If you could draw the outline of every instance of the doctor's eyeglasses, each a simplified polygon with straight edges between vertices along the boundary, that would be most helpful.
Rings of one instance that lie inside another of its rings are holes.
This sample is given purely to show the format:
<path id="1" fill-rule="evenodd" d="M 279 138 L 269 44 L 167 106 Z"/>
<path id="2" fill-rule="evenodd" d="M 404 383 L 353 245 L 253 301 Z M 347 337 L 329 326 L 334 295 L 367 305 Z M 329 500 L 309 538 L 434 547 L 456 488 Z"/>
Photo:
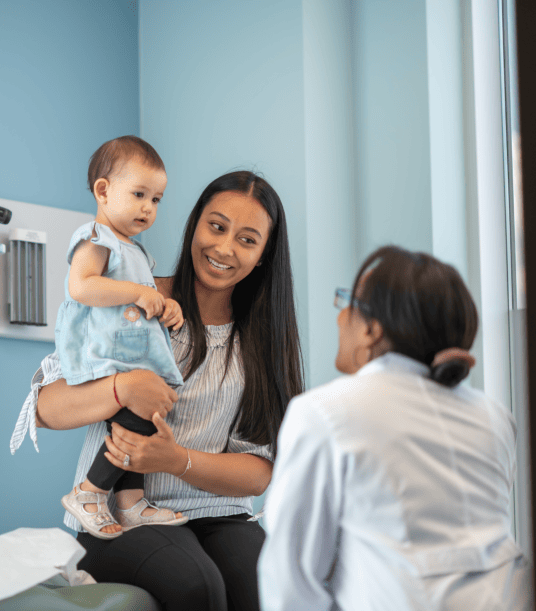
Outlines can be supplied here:
<path id="1" fill-rule="evenodd" d="M 350 289 L 337 288 L 335 292 L 335 296 L 334 305 L 337 309 L 341 310 L 346 308 L 352 303 L 353 308 L 358 309 L 366 315 L 370 315 L 370 307 L 365 303 L 354 297 L 352 300 Z"/>

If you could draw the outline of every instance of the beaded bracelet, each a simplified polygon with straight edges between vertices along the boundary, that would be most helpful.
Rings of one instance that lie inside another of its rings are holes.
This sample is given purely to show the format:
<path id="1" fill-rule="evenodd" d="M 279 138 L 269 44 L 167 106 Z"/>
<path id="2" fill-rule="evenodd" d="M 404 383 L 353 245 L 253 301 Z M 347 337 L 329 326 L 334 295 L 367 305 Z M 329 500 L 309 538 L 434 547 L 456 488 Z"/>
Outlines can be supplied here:
<path id="1" fill-rule="evenodd" d="M 178 476 L 179 478 L 183 477 L 186 473 L 192 466 L 190 457 L 189 452 L 189 451 L 186 447 L 187 453 L 187 459 L 188 457 L 186 468 L 184 472 L 182 474 Z"/>
<path id="2" fill-rule="evenodd" d="M 122 406 L 118 398 L 117 392 L 116 389 L 116 378 L 119 372 L 117 372 L 114 376 L 113 385 L 113 389 L 115 398 L 118 404 L 122 409 L 125 406 Z"/>

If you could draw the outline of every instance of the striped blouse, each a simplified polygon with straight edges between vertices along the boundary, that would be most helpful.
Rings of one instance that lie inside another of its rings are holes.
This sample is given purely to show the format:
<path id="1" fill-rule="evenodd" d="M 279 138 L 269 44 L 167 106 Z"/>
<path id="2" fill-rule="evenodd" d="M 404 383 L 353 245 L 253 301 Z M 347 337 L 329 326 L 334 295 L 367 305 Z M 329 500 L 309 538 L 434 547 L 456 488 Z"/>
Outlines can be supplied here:
<path id="1" fill-rule="evenodd" d="M 206 326 L 207 352 L 205 360 L 183 386 L 177 388 L 178 400 L 166 419 L 174 434 L 178 444 L 187 448 L 212 453 L 221 453 L 229 440 L 228 452 L 253 454 L 273 460 L 269 446 L 261 446 L 242 440 L 233 432 L 229 438 L 229 428 L 235 416 L 244 385 L 243 372 L 240 360 L 239 340 L 235 337 L 232 355 L 227 374 L 224 378 L 227 349 L 232 323 L 220 326 Z M 191 519 L 252 513 L 253 497 L 233 497 L 218 495 L 197 488 L 172 475 L 165 473 L 151 473 L 145 475 L 145 495 L 148 500 L 161 507 L 183 512 Z M 45 358 L 32 380 L 32 388 L 22 408 L 10 444 L 12 454 L 20 445 L 28 429 L 38 452 L 35 420 L 38 392 L 41 387 L 62 378 L 59 359 L 56 352 Z M 106 426 L 103 421 L 89 426 L 77 467 L 74 484 L 79 484 L 84 480 L 91 464 L 106 434 Z M 187 362 L 186 357 L 191 342 L 187 323 L 171 340 L 175 359 L 180 369 L 184 371 Z M 64 524 L 76 531 L 82 531 L 81 525 L 71 514 L 65 513 Z M 111 511 L 115 511 L 115 501 L 112 493 L 108 501 Z"/>

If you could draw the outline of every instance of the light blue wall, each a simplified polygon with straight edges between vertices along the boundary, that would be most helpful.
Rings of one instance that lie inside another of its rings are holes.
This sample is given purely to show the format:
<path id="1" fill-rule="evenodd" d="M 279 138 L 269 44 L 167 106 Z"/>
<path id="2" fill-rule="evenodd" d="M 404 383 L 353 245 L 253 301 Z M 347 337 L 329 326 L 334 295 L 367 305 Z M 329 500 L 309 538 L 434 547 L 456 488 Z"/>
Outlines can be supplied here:
<path id="1" fill-rule="evenodd" d="M 159 263 L 158 275 L 172 271 L 185 221 L 204 186 L 220 174 L 240 167 L 261 171 L 279 192 L 287 212 L 300 327 L 310 387 L 336 376 L 332 363 L 337 346 L 333 294 L 335 286 L 349 286 L 363 257 L 378 246 L 391 241 L 413 249 L 445 251 L 441 228 L 449 222 L 442 185 L 448 184 L 452 198 L 463 195 L 461 162 L 456 156 L 459 146 L 460 107 L 441 109 L 442 100 L 459 100 L 459 54 L 449 60 L 429 50 L 440 33 L 444 50 L 460 52 L 457 1 L 395 0 L 205 0 L 198 2 L 139 0 L 137 16 L 128 0 L 17 2 L 0 0 L 0 112 L 9 120 L 0 122 L 0 197 L 91 212 L 94 203 L 84 187 L 88 156 L 105 140 L 119 134 L 139 133 L 156 147 L 167 166 L 169 183 L 156 224 L 143 238 Z M 62 522 L 58 498 L 69 488 L 83 432 L 40 432 L 41 455 L 36 455 L 28 441 L 13 458 L 6 445 L 38 361 L 53 347 L 49 344 L 0 339 L 2 425 L 2 489 L 12 491 L 0 521 L 0 532 L 22 525 L 48 526 Z M 50 491 L 46 509 L 35 512 L 33 494 L 51 474 Z M 439 69 L 448 71 L 448 81 L 428 78 Z M 463 243 L 453 253 L 463 260 Z"/>
<path id="2" fill-rule="evenodd" d="M 300 325 L 309 385 L 321 384 L 337 375 L 332 363 L 337 347 L 336 318 L 331 306 L 335 286 L 350 286 L 360 261 L 377 246 L 390 243 L 441 254 L 447 251 L 463 264 L 465 252 L 464 234 L 456 248 L 444 248 L 453 235 L 464 230 L 462 123 L 461 113 L 460 26 L 456 2 L 371 0 L 350 1 L 300 0 L 272 2 L 237 0 L 230 2 L 177 3 L 169 0 L 142 0 L 140 10 L 141 133 L 160 151 L 168 168 L 169 184 L 157 223 L 143 238 L 160 263 L 158 274 L 171 272 L 186 217 L 204 186 L 218 174 L 240 167 L 262 170 L 278 191 L 287 210 Z M 455 54 L 444 59 L 433 49 L 438 32 L 443 35 L 441 49 Z M 437 77 L 429 84 L 429 74 L 439 70 L 449 77 L 446 83 Z M 452 216 L 449 204 L 454 201 L 456 214 Z M 441 106 L 447 98 L 449 114 Z M 448 28 L 440 28 L 448 16 Z"/>
<path id="3" fill-rule="evenodd" d="M 186 218 L 206 185 L 221 174 L 237 169 L 253 169 L 263 173 L 281 197 L 288 220 L 293 268 L 301 327 L 306 329 L 308 320 L 307 223 L 305 187 L 305 143 L 302 0 L 237 0 L 230 2 L 212 0 L 196 3 L 155 0 L 143 0 L 140 4 L 140 51 L 141 135 L 155 146 L 165 162 L 169 179 L 167 190 L 156 223 L 144 236 L 145 243 L 158 262 L 157 274 L 168 274 L 173 267 Z M 307 337 L 303 339 L 304 353 L 308 353 Z"/>
<path id="4" fill-rule="evenodd" d="M 467 243 L 463 238 L 466 234 L 465 164 L 464 145 L 462 16 L 460 3 L 441 0 L 426 0 L 427 26 L 427 43 L 430 123 L 430 147 L 433 239 L 433 255 L 454 265 L 467 281 L 468 277 Z"/>
<path id="5" fill-rule="evenodd" d="M 304 64 L 305 144 L 307 242 L 308 300 L 308 326 L 306 338 L 309 344 L 308 365 L 311 385 L 315 386 L 329 381 L 338 375 L 333 362 L 338 348 L 337 311 L 333 306 L 335 287 L 351 287 L 358 267 L 358 243 L 363 240 L 357 221 L 358 217 L 355 194 L 355 160 L 354 99 L 352 83 L 352 0 L 303 0 Z"/>
<path id="6" fill-rule="evenodd" d="M 321 0 L 238 0 L 231 2 L 178 3 L 169 1 L 143 0 L 140 7 L 140 54 L 141 134 L 162 154 L 170 179 L 157 221 L 143 239 L 159 263 L 157 274 L 167 274 L 172 270 L 186 218 L 203 188 L 217 176 L 237 168 L 260 170 L 281 196 L 287 217 L 300 329 L 308 383 L 312 386 L 325 382 L 338 375 L 333 365 L 337 347 L 336 312 L 332 305 L 335 286 L 349 286 L 357 268 L 354 193 L 354 158 L 352 104 L 350 0 L 327 3 Z"/>
<path id="7" fill-rule="evenodd" d="M 426 1 L 361 0 L 354 3 L 354 78 L 356 130 L 357 200 L 359 212 L 360 260 L 375 248 L 388 243 L 395 243 L 411 249 L 432 251 L 431 171 L 427 53 Z"/>
<path id="8" fill-rule="evenodd" d="M 137 17 L 127 0 L 95 0 L 84 2 L 17 0 L 0 0 L 0 197 L 26 202 L 85 212 L 94 211 L 94 200 L 85 187 L 88 159 L 95 149 L 106 140 L 119 135 L 139 132 L 138 39 Z M 28 439 L 14 456 L 10 454 L 8 444 L 17 416 L 28 391 L 31 378 L 43 357 L 53 350 L 53 343 L 0 339 L 0 488 L 2 492 L 2 509 L 0 513 L 0 533 L 23 526 L 42 527 L 61 526 L 63 517 L 60 499 L 72 486 L 74 472 L 85 429 L 61 432 L 39 430 L 40 455 L 36 453 Z"/>

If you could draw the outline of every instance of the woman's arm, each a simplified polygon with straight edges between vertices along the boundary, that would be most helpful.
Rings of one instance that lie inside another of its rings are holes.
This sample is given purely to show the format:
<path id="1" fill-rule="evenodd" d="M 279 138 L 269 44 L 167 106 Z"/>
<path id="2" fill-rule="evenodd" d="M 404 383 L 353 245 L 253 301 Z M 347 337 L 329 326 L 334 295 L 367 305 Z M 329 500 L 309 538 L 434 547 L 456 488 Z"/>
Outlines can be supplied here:
<path id="1" fill-rule="evenodd" d="M 162 294 L 164 298 L 171 298 L 171 291 L 173 279 L 172 277 L 154 277 L 155 282 L 158 292 Z"/>
<path id="2" fill-rule="evenodd" d="M 124 468 L 123 461 L 126 454 L 130 455 L 130 467 L 126 469 L 142 473 L 166 472 L 181 478 L 188 483 L 209 492 L 225 496 L 257 496 L 263 493 L 270 482 L 272 470 L 272 464 L 269 460 L 252 454 L 236 453 L 215 454 L 184 448 L 176 443 L 172 430 L 159 415 L 155 415 L 152 420 L 158 430 L 152 437 L 145 437 L 127 430 L 116 423 L 112 424 L 113 440 L 108 437 L 106 441 L 109 451 L 106 455 L 113 465 Z M 192 467 L 185 473 L 188 460 L 188 451 Z"/>
<path id="3" fill-rule="evenodd" d="M 114 415 L 119 409 L 113 393 L 113 377 L 108 377 L 74 386 L 68 386 L 64 378 L 42 388 L 39 394 L 36 416 L 36 422 L 38 427 L 60 430 L 77 428 L 106 419 Z"/>
<path id="4" fill-rule="evenodd" d="M 115 398 L 113 386 L 114 375 L 78 385 L 70 386 L 62 379 L 43 387 L 39 394 L 37 409 L 37 426 L 59 430 L 76 428 L 104 420 L 114 415 L 120 408 Z M 150 420 L 156 411 L 165 417 L 178 397 L 175 391 L 166 384 L 160 376 L 148 370 L 136 370 L 118 374 L 116 378 L 116 390 L 120 403 L 142 418 Z"/>
<path id="5" fill-rule="evenodd" d="M 264 493 L 270 482 L 272 474 L 272 464 L 268 459 L 251 454 L 243 453 L 235 453 L 213 454 L 189 449 L 189 453 L 192 466 L 182 478 L 186 482 L 209 492 L 225 496 L 258 496 Z M 187 454 L 185 449 L 178 446 L 183 459 L 180 463 L 184 465 L 182 472 L 178 467 L 174 474 L 178 476 L 183 473 L 187 463 L 186 458 Z"/>

